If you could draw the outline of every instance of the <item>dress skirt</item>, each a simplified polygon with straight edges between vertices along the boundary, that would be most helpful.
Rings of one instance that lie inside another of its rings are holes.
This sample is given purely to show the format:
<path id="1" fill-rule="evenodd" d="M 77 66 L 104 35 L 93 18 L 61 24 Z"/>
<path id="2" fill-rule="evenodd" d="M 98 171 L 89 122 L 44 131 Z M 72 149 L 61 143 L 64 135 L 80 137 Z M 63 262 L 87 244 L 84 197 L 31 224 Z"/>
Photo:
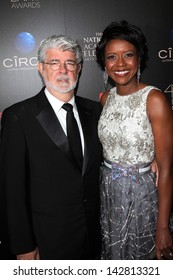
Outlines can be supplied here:
<path id="1" fill-rule="evenodd" d="M 115 169 L 110 168 L 104 165 L 101 166 L 100 179 L 101 207 L 101 219 L 102 241 L 102 260 L 127 260 L 150 259 L 153 257 L 151 252 L 154 252 L 155 244 L 155 235 L 157 219 L 158 199 L 158 192 L 155 183 L 155 174 L 149 170 L 146 172 L 138 174 L 138 178 L 132 175 L 121 174 Z"/>

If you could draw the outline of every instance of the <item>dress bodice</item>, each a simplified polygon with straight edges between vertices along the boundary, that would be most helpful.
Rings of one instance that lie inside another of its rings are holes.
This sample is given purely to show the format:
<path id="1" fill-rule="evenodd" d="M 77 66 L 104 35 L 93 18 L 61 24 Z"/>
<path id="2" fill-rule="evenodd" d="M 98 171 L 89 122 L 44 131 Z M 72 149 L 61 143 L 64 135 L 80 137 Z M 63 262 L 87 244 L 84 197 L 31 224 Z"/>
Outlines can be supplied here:
<path id="1" fill-rule="evenodd" d="M 99 137 L 103 147 L 104 158 L 107 160 L 117 162 L 124 164 L 147 163 L 152 161 L 154 157 L 154 142 L 151 124 L 148 118 L 146 110 L 146 105 L 148 93 L 156 87 L 151 86 L 147 86 L 142 89 L 132 94 L 128 95 L 118 95 L 115 87 L 110 90 L 106 103 L 101 114 L 98 126 L 98 131 Z"/>

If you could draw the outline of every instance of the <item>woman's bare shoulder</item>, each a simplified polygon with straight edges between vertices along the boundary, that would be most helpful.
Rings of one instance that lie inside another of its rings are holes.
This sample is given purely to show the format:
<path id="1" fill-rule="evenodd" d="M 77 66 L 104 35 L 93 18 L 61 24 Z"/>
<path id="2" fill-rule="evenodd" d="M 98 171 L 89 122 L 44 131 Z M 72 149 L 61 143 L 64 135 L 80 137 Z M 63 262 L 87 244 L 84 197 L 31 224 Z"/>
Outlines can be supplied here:
<path id="1" fill-rule="evenodd" d="M 104 92 L 101 97 L 100 101 L 103 107 L 105 105 L 109 92 L 109 90 L 108 90 Z"/>

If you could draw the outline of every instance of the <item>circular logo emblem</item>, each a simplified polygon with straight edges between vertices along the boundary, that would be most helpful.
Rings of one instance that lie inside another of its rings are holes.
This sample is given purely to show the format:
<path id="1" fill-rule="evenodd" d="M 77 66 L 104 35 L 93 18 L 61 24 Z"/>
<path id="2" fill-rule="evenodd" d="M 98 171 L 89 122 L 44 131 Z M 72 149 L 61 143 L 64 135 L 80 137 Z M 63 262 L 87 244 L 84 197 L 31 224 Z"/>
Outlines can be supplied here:
<path id="1" fill-rule="evenodd" d="M 33 35 L 27 32 L 23 32 L 19 33 L 16 37 L 15 41 L 15 45 L 18 51 L 22 52 L 23 53 L 28 53 L 32 51 L 34 49 L 35 45 L 35 39 Z"/>

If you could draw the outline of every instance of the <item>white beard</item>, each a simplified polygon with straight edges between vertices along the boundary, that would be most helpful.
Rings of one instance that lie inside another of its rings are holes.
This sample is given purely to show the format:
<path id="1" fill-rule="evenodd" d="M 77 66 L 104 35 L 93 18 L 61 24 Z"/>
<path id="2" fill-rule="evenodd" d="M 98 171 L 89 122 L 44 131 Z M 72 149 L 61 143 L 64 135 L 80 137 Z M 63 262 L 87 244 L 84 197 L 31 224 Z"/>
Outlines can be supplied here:
<path id="1" fill-rule="evenodd" d="M 77 83 L 78 79 L 78 77 L 77 75 L 76 81 L 72 82 L 74 83 L 69 84 L 69 80 L 68 76 L 64 75 L 62 75 L 57 78 L 57 81 L 61 81 L 61 85 L 59 86 L 54 85 L 50 82 L 45 79 L 44 78 L 44 82 L 47 88 L 49 88 L 59 93 L 64 93 L 64 94 L 68 93 L 76 88 Z"/>

